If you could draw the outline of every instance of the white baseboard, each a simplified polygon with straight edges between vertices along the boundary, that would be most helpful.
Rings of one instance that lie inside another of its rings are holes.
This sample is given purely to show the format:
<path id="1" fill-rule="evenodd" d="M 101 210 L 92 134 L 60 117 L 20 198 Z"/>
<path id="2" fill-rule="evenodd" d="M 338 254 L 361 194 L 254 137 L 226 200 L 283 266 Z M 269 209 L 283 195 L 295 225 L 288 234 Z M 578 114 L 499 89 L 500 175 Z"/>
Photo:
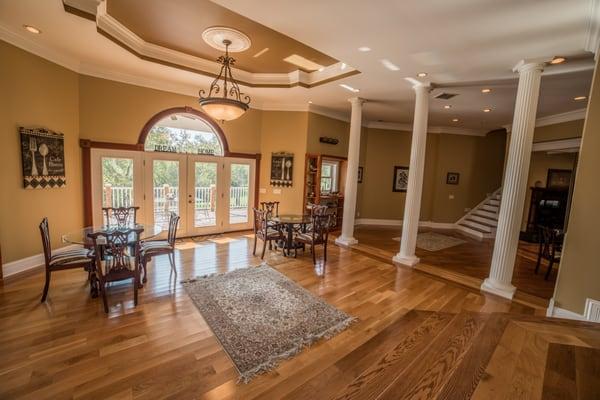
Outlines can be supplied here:
<path id="1" fill-rule="evenodd" d="M 2 266 L 3 270 L 3 275 L 5 278 L 17 274 L 33 269 L 40 266 L 45 264 L 43 252 L 32 256 L 6 263 Z M 58 254 L 65 251 L 80 247 L 82 247 L 78 245 L 69 245 L 53 250 L 53 254 Z"/>
<path id="2" fill-rule="evenodd" d="M 355 220 L 355 225 L 363 225 L 386 226 L 402 226 L 403 220 L 391 219 L 376 219 L 364 218 L 360 218 Z M 442 223 L 430 221 L 420 221 L 419 224 L 420 227 L 426 227 L 438 229 L 456 229 L 456 225 L 453 223 Z"/>
<path id="3" fill-rule="evenodd" d="M 559 318 L 575 320 L 581 321 L 596 322 L 600 323 L 600 302 L 589 298 L 586 301 L 585 311 L 583 315 L 578 313 L 561 308 L 556 306 L 554 298 L 552 298 L 549 303 L 546 314 L 547 317 Z"/>

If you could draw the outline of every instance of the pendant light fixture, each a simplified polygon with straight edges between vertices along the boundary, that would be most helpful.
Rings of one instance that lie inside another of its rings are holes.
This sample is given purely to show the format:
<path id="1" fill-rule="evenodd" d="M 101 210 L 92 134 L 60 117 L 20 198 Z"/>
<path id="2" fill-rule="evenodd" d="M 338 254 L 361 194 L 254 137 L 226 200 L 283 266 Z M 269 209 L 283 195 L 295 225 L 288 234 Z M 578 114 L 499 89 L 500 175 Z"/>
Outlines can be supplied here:
<path id="1" fill-rule="evenodd" d="M 247 111 L 251 100 L 249 96 L 241 92 L 238 84 L 231 74 L 231 66 L 235 64 L 235 59 L 229 56 L 229 46 L 233 43 L 228 38 L 221 41 L 225 48 L 225 54 L 218 58 L 217 62 L 221 64 L 221 68 L 219 74 L 211 84 L 207 96 L 204 89 L 199 91 L 199 102 L 203 110 L 214 119 L 220 121 L 230 121 L 238 118 Z"/>

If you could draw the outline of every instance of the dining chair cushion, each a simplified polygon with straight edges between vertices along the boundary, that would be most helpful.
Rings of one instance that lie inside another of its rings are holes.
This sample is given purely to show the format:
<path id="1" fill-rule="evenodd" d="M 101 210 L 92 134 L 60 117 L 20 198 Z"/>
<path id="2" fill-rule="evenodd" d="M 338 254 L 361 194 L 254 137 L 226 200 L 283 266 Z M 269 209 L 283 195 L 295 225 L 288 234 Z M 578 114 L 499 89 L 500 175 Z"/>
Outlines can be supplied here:
<path id="1" fill-rule="evenodd" d="M 312 240 L 312 234 L 308 233 L 298 233 L 295 238 L 303 241 L 311 242 Z"/>
<path id="2" fill-rule="evenodd" d="M 141 255 L 143 256 L 147 254 L 150 254 L 154 252 L 160 252 L 172 249 L 171 245 L 165 240 L 159 240 L 155 241 L 149 241 L 141 243 Z"/>
<path id="3" fill-rule="evenodd" d="M 94 256 L 90 250 L 85 248 L 76 248 L 78 249 L 67 250 L 51 256 L 50 262 L 50 266 L 66 265 L 80 263 L 84 263 L 91 262 Z"/>

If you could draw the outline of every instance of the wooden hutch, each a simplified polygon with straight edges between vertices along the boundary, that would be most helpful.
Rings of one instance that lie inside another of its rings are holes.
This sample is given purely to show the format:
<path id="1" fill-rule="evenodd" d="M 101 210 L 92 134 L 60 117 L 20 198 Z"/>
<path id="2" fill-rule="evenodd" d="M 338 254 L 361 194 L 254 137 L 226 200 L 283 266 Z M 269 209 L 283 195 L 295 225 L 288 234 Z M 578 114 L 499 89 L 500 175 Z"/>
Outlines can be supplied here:
<path id="1" fill-rule="evenodd" d="M 343 216 L 344 196 L 347 162 L 347 158 L 329 155 L 313 154 L 306 154 L 304 181 L 303 206 L 306 211 L 308 204 L 313 204 L 326 205 L 331 208 L 334 216 L 334 230 L 341 229 Z M 321 193 L 321 182 L 323 161 L 328 161 L 337 162 L 339 166 L 337 169 L 337 190 L 327 193 Z"/>

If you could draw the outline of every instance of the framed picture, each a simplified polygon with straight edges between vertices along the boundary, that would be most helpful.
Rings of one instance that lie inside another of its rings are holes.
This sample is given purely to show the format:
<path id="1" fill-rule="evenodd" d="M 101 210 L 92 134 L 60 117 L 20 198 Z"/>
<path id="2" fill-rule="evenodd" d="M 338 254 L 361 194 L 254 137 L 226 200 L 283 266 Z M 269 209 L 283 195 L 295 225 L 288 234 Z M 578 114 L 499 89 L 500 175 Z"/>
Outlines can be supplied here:
<path id="1" fill-rule="evenodd" d="M 271 166 L 271 176 L 270 183 L 272 186 L 285 187 L 291 187 L 293 182 L 293 161 L 294 155 L 291 153 L 280 152 L 276 153 L 272 153 Z"/>
<path id="2" fill-rule="evenodd" d="M 363 179 L 363 167 L 358 167 L 358 183 L 362 183 Z"/>
<path id="3" fill-rule="evenodd" d="M 460 174 L 455 172 L 449 172 L 448 171 L 447 176 L 446 184 L 453 185 L 458 185 L 459 181 L 459 178 Z"/>
<path id="4" fill-rule="evenodd" d="M 565 190 L 569 190 L 572 172 L 571 170 L 563 169 L 549 169 L 547 175 L 546 188 L 550 189 Z"/>
<path id="5" fill-rule="evenodd" d="M 19 127 L 22 164 L 23 182 L 24 188 L 29 189 L 59 188 L 66 185 L 64 145 L 64 135 L 41 128 L 29 128 Z"/>
<path id="6" fill-rule="evenodd" d="M 409 168 L 404 166 L 394 166 L 393 192 L 406 192 L 407 189 Z"/>

